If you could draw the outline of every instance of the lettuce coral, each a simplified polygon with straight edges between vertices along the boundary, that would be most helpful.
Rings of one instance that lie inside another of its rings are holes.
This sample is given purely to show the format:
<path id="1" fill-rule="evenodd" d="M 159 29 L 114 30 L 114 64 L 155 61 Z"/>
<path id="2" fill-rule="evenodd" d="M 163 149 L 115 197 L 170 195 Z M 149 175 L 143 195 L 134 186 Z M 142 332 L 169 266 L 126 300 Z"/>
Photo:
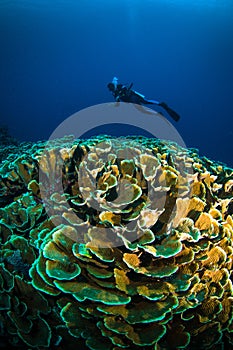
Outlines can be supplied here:
<path id="1" fill-rule="evenodd" d="M 233 346 L 233 298 L 232 275 L 233 253 L 233 170 L 222 164 L 199 156 L 196 149 L 185 149 L 172 142 L 141 137 L 114 138 L 103 135 L 86 140 L 74 140 L 70 136 L 47 143 L 23 144 L 5 157 L 0 166 L 0 294 L 0 344 L 2 349 L 11 347 L 23 348 L 71 350 L 76 349 L 110 350 L 125 349 L 165 350 L 170 349 L 219 349 Z"/>

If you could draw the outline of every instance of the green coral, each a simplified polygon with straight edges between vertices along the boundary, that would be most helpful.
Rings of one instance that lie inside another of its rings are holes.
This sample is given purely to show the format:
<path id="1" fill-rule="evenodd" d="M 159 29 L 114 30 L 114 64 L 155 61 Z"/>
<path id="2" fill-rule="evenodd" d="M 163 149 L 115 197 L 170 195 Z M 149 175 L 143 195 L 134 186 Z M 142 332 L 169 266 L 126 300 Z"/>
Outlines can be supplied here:
<path id="1" fill-rule="evenodd" d="M 128 137 L 115 139 L 105 136 L 84 140 L 75 140 L 71 137 L 55 140 L 50 143 L 20 144 L 20 156 L 12 147 L 1 164 L 0 174 L 0 343 L 3 349 L 8 347 L 23 348 L 72 350 L 77 349 L 135 349 L 161 350 L 178 349 L 219 349 L 225 345 L 230 348 L 233 344 L 233 296 L 232 275 L 233 253 L 233 170 L 221 164 L 199 156 L 195 150 L 184 149 L 172 142 L 153 139 Z"/>

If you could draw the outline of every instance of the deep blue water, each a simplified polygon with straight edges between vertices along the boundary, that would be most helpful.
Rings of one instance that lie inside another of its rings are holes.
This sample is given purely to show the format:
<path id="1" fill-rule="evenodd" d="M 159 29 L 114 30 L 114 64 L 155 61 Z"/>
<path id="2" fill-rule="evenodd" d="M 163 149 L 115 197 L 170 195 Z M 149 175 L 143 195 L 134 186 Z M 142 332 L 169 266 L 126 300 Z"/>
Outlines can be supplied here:
<path id="1" fill-rule="evenodd" d="M 72 114 L 84 108 L 97 104 L 111 102 L 113 99 L 106 86 L 115 74 L 121 82 L 134 82 L 134 87 L 149 98 L 165 101 L 182 116 L 177 124 L 167 117 L 180 134 L 188 147 L 194 147 L 200 149 L 200 154 L 224 162 L 233 167 L 232 147 L 233 131 L 233 0 L 173 0 L 101 0 L 53 0 L 22 0 L 8 1 L 0 0 L 0 40 L 1 44 L 0 65 L 0 122 L 8 125 L 13 136 L 23 141 L 34 141 L 47 138 L 60 123 Z M 122 134 L 144 133 L 132 127 L 118 127 L 114 128 L 110 126 L 99 127 L 96 132 Z"/>

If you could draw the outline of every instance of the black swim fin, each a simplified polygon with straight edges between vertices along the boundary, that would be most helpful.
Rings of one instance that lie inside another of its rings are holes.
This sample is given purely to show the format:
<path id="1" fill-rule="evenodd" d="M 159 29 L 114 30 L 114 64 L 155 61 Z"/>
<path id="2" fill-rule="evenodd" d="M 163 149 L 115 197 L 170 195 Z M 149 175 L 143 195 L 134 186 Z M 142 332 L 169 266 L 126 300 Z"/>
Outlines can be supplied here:
<path id="1" fill-rule="evenodd" d="M 167 113 L 171 116 L 171 118 L 177 122 L 178 120 L 179 122 L 180 117 L 177 113 L 168 106 L 167 105 L 166 103 L 162 102 L 161 101 L 158 105 L 165 109 Z"/>

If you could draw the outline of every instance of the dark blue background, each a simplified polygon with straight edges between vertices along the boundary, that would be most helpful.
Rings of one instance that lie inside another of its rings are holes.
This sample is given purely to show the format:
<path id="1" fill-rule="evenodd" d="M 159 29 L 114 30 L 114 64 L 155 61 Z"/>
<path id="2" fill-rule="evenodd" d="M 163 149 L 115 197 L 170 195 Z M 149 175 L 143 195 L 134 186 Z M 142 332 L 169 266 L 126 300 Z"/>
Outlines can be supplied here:
<path id="1" fill-rule="evenodd" d="M 80 109 L 97 104 L 112 101 L 112 97 L 105 86 L 116 74 L 122 82 L 134 82 L 134 88 L 150 98 L 165 101 L 181 115 L 181 120 L 177 124 L 168 118 L 178 130 L 188 147 L 198 148 L 201 155 L 206 155 L 212 159 L 222 161 L 233 167 L 232 151 L 233 125 L 233 4 L 231 0 L 198 0 L 194 1 L 170 0 L 101 0 L 62 0 L 58 1 L 36 0 L 32 1 L 26 0 L 8 1 L 0 0 L 0 39 L 1 44 L 0 65 L 0 122 L 8 125 L 12 135 L 21 140 L 32 140 L 47 139 L 56 127 L 66 118 Z M 138 132 L 132 128 L 118 128 L 115 133 L 129 134 Z M 112 127 L 104 127 L 97 132 L 113 132 Z"/>

